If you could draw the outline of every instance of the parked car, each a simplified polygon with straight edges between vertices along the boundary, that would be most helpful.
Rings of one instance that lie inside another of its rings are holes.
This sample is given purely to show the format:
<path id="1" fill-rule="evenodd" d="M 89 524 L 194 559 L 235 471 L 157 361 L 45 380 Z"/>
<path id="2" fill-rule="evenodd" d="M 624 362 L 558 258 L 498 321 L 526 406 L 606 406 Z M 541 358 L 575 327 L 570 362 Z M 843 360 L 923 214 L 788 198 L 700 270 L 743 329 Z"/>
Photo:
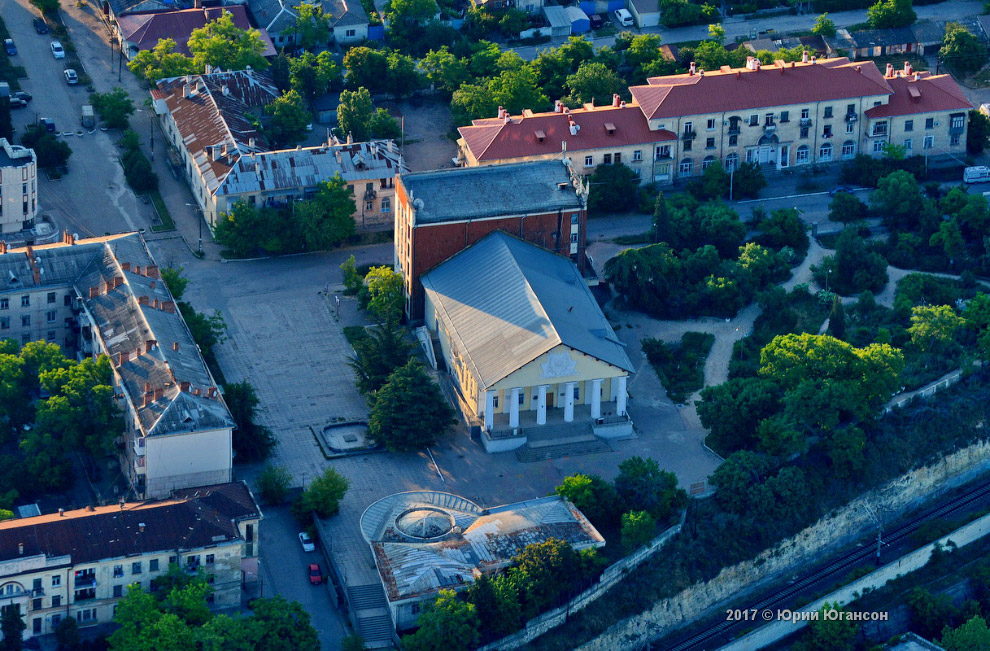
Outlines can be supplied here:
<path id="1" fill-rule="evenodd" d="M 843 185 L 838 185 L 829 190 L 829 196 L 834 196 L 839 193 L 843 192 L 851 194 L 855 191 L 853 188 Z"/>
<path id="2" fill-rule="evenodd" d="M 25 102 L 29 102 L 34 98 L 31 94 L 25 91 L 17 91 L 12 94 L 12 97 L 20 99 Z"/>
<path id="3" fill-rule="evenodd" d="M 614 11 L 614 15 L 616 19 L 621 25 L 626 27 L 633 26 L 633 17 L 628 10 L 623 8 L 624 9 L 618 9 Z"/>
<path id="4" fill-rule="evenodd" d="M 67 84 L 72 85 L 78 84 L 78 75 L 74 69 L 65 69 L 63 72 Z"/>
<path id="5" fill-rule="evenodd" d="M 319 564 L 315 563 L 309 563 L 308 566 L 308 572 L 309 582 L 313 585 L 320 585 L 322 582 L 322 573 Z"/>
<path id="6" fill-rule="evenodd" d="M 15 43 L 12 39 L 8 38 L 4 40 L 4 46 L 6 53 L 10 56 L 17 55 L 17 49 Z"/>
<path id="7" fill-rule="evenodd" d="M 48 133 L 54 134 L 56 131 L 56 126 L 53 120 L 49 118 L 43 117 L 39 119 L 39 124 L 43 126 Z"/>
<path id="8" fill-rule="evenodd" d="M 55 59 L 65 59 L 65 52 L 61 43 L 57 40 L 52 42 L 50 46 L 53 55 Z"/>
<path id="9" fill-rule="evenodd" d="M 589 16 L 590 25 L 591 29 L 598 29 L 602 27 L 604 23 L 604 20 L 601 14 L 593 14 Z"/>
<path id="10" fill-rule="evenodd" d="M 300 542 L 304 552 L 311 552 L 315 551 L 315 545 L 311 539 L 306 532 L 300 532 L 298 536 Z"/>
<path id="11" fill-rule="evenodd" d="M 12 109 L 25 108 L 28 102 L 15 96 L 11 96 L 9 99 L 10 107 Z"/>
<path id="12" fill-rule="evenodd" d="M 45 34 L 49 32 L 49 29 L 44 19 L 39 17 L 33 20 L 33 24 L 35 29 L 38 34 Z"/>

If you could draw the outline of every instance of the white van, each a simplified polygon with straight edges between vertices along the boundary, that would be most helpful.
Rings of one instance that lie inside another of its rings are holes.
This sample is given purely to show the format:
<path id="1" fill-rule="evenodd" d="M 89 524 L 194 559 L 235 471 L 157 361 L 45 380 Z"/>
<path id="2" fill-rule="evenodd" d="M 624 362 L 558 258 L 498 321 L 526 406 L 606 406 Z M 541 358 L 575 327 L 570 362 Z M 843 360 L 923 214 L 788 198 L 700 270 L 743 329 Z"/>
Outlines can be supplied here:
<path id="1" fill-rule="evenodd" d="M 977 166 L 973 167 L 967 167 L 964 171 L 963 182 L 968 184 L 990 182 L 990 168 L 983 166 Z"/>
<path id="2" fill-rule="evenodd" d="M 633 17 L 627 9 L 622 8 L 616 10 L 613 12 L 616 19 L 622 26 L 632 26 L 634 22 Z"/>

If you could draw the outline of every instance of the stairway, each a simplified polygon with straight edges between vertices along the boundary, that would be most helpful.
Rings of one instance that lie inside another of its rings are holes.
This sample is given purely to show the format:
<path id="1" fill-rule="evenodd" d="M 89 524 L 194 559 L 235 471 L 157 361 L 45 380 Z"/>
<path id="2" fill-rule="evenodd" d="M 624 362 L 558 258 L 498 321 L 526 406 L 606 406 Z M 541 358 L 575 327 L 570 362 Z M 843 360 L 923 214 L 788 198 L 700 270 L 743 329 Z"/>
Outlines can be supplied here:
<path id="1" fill-rule="evenodd" d="M 515 451 L 518 460 L 522 462 L 532 462 L 564 457 L 612 451 L 607 442 L 594 436 L 591 423 L 561 423 L 526 428 L 527 443 Z"/>
<path id="2" fill-rule="evenodd" d="M 383 590 L 380 584 L 368 584 L 370 585 L 351 586 L 347 588 L 349 604 L 354 613 L 357 631 L 364 640 L 367 646 L 371 648 L 379 648 L 392 646 L 394 629 Z"/>

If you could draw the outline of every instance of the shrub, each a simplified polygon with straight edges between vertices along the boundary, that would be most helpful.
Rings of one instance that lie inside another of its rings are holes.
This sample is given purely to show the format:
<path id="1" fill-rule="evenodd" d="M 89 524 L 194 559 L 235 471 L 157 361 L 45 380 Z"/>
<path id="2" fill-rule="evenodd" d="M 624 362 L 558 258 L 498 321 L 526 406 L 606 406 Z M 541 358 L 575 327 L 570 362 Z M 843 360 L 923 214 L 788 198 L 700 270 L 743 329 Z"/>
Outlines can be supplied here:
<path id="1" fill-rule="evenodd" d="M 278 505 L 284 503 L 287 494 L 293 477 L 287 466 L 267 464 L 257 478 L 255 487 L 264 502 L 271 505 Z"/>

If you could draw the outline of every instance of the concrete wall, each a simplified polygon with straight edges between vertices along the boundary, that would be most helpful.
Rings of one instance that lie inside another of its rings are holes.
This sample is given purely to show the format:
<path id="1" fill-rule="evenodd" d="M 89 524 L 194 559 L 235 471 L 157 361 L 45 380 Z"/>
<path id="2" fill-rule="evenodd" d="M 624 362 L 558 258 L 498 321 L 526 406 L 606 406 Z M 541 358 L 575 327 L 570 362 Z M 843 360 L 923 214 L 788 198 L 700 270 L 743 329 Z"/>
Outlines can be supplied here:
<path id="1" fill-rule="evenodd" d="M 944 546 L 950 541 L 958 547 L 962 547 L 987 535 L 990 531 L 990 514 L 958 529 L 935 542 L 926 545 L 835 591 L 796 611 L 803 613 L 813 613 L 823 607 L 826 602 L 844 605 L 855 600 L 866 591 L 882 588 L 889 581 L 919 569 L 926 565 L 936 544 Z M 721 648 L 721 651 L 744 651 L 761 648 L 779 640 L 808 625 L 808 620 L 791 621 L 784 619 L 777 619 Z"/>
<path id="2" fill-rule="evenodd" d="M 232 452 L 231 430 L 229 428 L 169 436 L 147 437 L 146 448 L 146 497 L 158 497 L 167 495 L 171 489 L 231 482 Z"/>
<path id="3" fill-rule="evenodd" d="M 748 590 L 773 577 L 792 570 L 830 550 L 848 543 L 857 536 L 875 526 L 870 514 L 880 504 L 891 517 L 925 499 L 930 499 L 970 480 L 990 466 L 990 442 L 982 441 L 969 447 L 948 455 L 932 465 L 916 469 L 853 501 L 753 559 L 724 569 L 711 581 L 695 584 L 675 595 L 657 602 L 648 610 L 620 622 L 578 648 L 584 651 L 609 651 L 618 645 L 628 648 L 668 634 L 731 599 L 737 599 Z"/>

